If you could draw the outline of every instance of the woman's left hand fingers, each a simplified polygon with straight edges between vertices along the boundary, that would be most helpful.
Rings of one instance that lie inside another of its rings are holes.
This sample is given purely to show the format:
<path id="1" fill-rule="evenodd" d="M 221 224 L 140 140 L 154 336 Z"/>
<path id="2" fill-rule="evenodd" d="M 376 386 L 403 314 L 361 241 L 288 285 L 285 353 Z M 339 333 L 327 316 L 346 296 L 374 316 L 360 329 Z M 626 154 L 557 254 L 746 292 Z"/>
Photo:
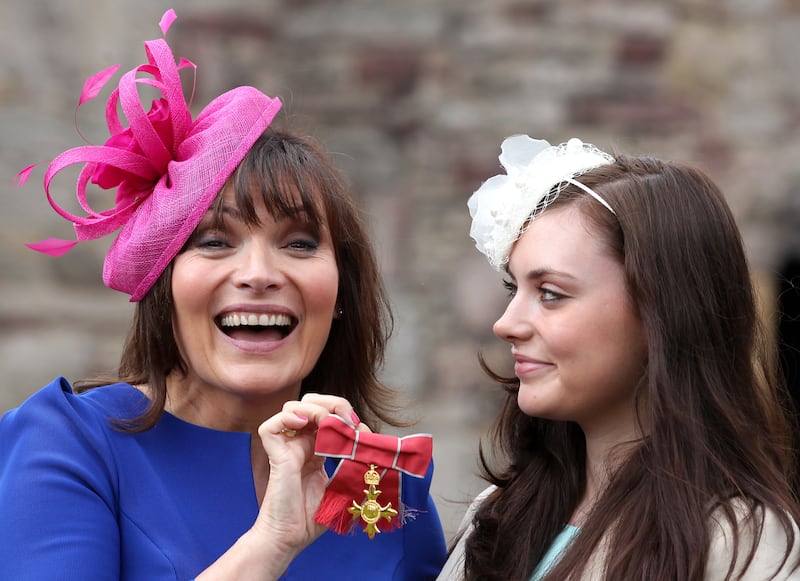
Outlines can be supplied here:
<path id="1" fill-rule="evenodd" d="M 362 423 L 350 404 L 346 399 L 336 396 L 316 394 L 306 394 L 300 401 L 289 401 L 284 404 L 282 411 L 268 419 L 259 427 L 259 434 L 263 441 L 265 437 L 281 435 L 285 437 L 294 437 L 301 435 L 315 433 L 321 420 L 332 413 L 341 417 L 356 429 L 368 430 L 367 426 Z"/>
<path id="2" fill-rule="evenodd" d="M 361 421 L 350 403 L 347 399 L 337 396 L 312 393 L 306 393 L 299 402 L 304 404 L 307 403 L 316 405 L 325 409 L 330 413 L 335 414 L 342 418 L 354 427 L 358 427 Z"/>

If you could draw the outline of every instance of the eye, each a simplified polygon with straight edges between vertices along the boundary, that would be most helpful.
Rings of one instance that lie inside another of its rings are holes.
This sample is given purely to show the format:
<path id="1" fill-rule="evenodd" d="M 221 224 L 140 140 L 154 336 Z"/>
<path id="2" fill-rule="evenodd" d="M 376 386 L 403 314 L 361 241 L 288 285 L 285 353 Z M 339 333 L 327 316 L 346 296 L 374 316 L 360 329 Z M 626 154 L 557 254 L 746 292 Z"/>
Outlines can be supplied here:
<path id="1" fill-rule="evenodd" d="M 539 290 L 540 296 L 540 300 L 544 303 L 553 303 L 561 300 L 565 298 L 565 295 L 564 295 L 546 287 L 540 287 Z"/>
<path id="2" fill-rule="evenodd" d="M 197 238 L 195 244 L 196 248 L 213 250 L 218 249 L 227 248 L 231 246 L 229 237 L 222 233 L 217 231 L 218 232 L 210 232 L 204 233 Z"/>
<path id="3" fill-rule="evenodd" d="M 213 249 L 216 248 L 223 248 L 228 246 L 228 243 L 224 239 L 218 238 L 209 238 L 201 241 L 198 245 L 200 247 Z"/>
<path id="4" fill-rule="evenodd" d="M 311 237 L 297 237 L 291 239 L 286 246 L 291 250 L 300 252 L 313 253 L 319 246 L 319 241 Z"/>
<path id="5" fill-rule="evenodd" d="M 503 280 L 502 284 L 505 289 L 508 293 L 508 297 L 515 297 L 517 290 L 517 285 L 509 280 Z"/>
<path id="6" fill-rule="evenodd" d="M 201 229 L 196 231 L 187 242 L 185 248 L 192 248 L 211 252 L 224 249 L 230 248 L 233 243 L 231 236 L 228 232 L 215 228 Z"/>

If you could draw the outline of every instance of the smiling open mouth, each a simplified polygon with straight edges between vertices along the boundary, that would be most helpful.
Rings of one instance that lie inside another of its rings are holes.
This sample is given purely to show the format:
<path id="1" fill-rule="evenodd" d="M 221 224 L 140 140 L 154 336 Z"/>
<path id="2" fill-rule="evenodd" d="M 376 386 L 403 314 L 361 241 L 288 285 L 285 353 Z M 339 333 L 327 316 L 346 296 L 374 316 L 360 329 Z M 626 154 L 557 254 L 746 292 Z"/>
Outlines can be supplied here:
<path id="1" fill-rule="evenodd" d="M 277 339 L 285 338 L 296 327 L 296 321 L 288 315 L 282 314 L 229 313 L 218 318 L 217 325 L 228 336 L 235 338 L 254 340 Z"/>

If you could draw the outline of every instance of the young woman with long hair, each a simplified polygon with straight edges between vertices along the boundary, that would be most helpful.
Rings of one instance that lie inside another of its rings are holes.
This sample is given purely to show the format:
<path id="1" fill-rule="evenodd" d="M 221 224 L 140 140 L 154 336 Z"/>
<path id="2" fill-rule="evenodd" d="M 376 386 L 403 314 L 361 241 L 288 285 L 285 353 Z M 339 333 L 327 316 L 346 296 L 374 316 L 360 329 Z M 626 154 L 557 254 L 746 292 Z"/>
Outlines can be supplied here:
<path id="1" fill-rule="evenodd" d="M 576 139 L 557 147 L 521 135 L 505 140 L 501 160 L 509 173 L 489 179 L 470 199 L 474 239 L 493 265 L 505 273 L 511 301 L 493 331 L 511 346 L 516 377 L 502 377 L 483 367 L 509 394 L 480 459 L 490 486 L 473 504 L 440 579 L 491 580 L 611 579 L 615 580 L 788 579 L 800 574 L 799 511 L 790 485 L 794 472 L 790 426 L 773 350 L 759 322 L 754 291 L 740 233 L 721 192 L 704 173 L 685 165 L 647 157 L 611 156 Z"/>

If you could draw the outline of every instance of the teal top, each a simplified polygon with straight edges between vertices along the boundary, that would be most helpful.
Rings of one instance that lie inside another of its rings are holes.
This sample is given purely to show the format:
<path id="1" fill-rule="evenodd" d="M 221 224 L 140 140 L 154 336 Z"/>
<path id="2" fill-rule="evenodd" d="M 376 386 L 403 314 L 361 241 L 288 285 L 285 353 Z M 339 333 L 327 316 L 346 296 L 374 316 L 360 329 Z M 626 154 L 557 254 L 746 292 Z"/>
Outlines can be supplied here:
<path id="1" fill-rule="evenodd" d="M 581 529 L 568 523 L 555 539 L 542 559 L 539 563 L 531 576 L 530 581 L 538 581 L 544 577 L 559 560 L 571 543 L 577 536 Z"/>

